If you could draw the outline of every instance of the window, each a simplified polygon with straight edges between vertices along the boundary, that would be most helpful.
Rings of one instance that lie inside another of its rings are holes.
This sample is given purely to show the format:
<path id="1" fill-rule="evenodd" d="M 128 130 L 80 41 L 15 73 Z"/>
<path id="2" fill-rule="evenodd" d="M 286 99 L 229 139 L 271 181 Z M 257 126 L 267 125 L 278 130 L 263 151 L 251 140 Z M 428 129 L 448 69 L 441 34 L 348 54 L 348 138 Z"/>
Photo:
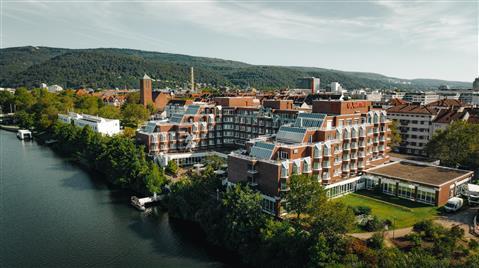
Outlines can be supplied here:
<path id="1" fill-rule="evenodd" d="M 417 191 L 416 200 L 416 201 L 429 204 L 433 204 L 434 205 L 436 200 L 436 196 L 435 192 L 418 189 Z"/>
<path id="2" fill-rule="evenodd" d="M 383 191 L 384 193 L 394 195 L 396 194 L 396 184 L 394 183 L 383 183 L 382 185 Z"/>
<path id="3" fill-rule="evenodd" d="M 412 197 L 413 189 L 410 188 L 410 187 L 402 185 L 399 185 L 398 190 L 398 196 L 401 197 L 409 199 L 413 198 Z"/>

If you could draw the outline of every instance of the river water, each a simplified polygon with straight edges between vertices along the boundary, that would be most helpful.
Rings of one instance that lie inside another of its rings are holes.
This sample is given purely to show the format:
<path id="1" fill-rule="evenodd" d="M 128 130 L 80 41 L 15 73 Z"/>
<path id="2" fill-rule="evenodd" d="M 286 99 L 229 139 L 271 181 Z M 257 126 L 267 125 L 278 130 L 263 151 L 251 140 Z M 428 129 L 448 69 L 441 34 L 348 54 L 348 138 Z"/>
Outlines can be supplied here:
<path id="1" fill-rule="evenodd" d="M 168 215 L 156 209 L 147 213 L 142 213 L 129 206 L 129 194 L 108 186 L 101 179 L 93 176 L 58 156 L 46 146 L 41 146 L 34 142 L 19 141 L 13 133 L 0 130 L 0 267 L 34 266 L 63 267 L 106 267 L 110 266 L 125 267 L 218 267 L 234 266 L 222 254 L 208 246 L 195 228 L 169 220 Z"/>

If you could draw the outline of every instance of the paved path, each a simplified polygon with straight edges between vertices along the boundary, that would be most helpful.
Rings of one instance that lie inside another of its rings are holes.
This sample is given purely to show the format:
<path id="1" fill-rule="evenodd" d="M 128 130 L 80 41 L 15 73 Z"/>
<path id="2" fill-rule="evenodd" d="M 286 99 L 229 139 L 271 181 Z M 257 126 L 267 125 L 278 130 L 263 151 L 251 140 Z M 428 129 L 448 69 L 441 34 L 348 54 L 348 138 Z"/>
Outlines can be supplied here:
<path id="1" fill-rule="evenodd" d="M 387 231 L 384 232 L 386 238 L 393 238 L 393 234 L 395 238 L 402 237 L 408 234 L 412 231 L 412 227 L 409 227 L 405 228 Z M 367 232 L 363 233 L 353 233 L 347 234 L 353 237 L 360 238 L 358 239 L 364 240 L 369 239 L 375 232 Z"/>

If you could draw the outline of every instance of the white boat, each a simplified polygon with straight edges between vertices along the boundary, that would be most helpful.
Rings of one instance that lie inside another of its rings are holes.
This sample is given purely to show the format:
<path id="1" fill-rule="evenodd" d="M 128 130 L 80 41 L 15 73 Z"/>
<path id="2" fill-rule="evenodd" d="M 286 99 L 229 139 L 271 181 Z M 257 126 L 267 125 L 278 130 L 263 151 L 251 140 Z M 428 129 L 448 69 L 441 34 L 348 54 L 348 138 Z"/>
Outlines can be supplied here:
<path id="1" fill-rule="evenodd" d="M 146 210 L 145 203 L 144 201 L 135 196 L 132 196 L 131 199 L 131 204 L 135 207 L 141 211 L 145 211 Z"/>
<path id="2" fill-rule="evenodd" d="M 31 139 L 33 138 L 32 135 L 31 131 L 25 129 L 21 129 L 19 130 L 18 131 L 16 135 L 17 135 L 17 136 L 20 140 Z"/>

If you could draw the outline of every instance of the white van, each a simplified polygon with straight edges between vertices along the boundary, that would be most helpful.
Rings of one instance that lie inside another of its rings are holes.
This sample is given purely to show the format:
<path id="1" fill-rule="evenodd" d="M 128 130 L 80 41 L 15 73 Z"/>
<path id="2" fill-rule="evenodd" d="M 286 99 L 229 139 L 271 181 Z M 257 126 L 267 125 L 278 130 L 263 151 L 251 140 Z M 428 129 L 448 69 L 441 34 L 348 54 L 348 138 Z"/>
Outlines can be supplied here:
<path id="1" fill-rule="evenodd" d="M 454 197 L 450 199 L 449 199 L 447 203 L 446 203 L 444 207 L 447 212 L 454 212 L 459 210 L 463 205 L 463 199 L 458 197 Z"/>

